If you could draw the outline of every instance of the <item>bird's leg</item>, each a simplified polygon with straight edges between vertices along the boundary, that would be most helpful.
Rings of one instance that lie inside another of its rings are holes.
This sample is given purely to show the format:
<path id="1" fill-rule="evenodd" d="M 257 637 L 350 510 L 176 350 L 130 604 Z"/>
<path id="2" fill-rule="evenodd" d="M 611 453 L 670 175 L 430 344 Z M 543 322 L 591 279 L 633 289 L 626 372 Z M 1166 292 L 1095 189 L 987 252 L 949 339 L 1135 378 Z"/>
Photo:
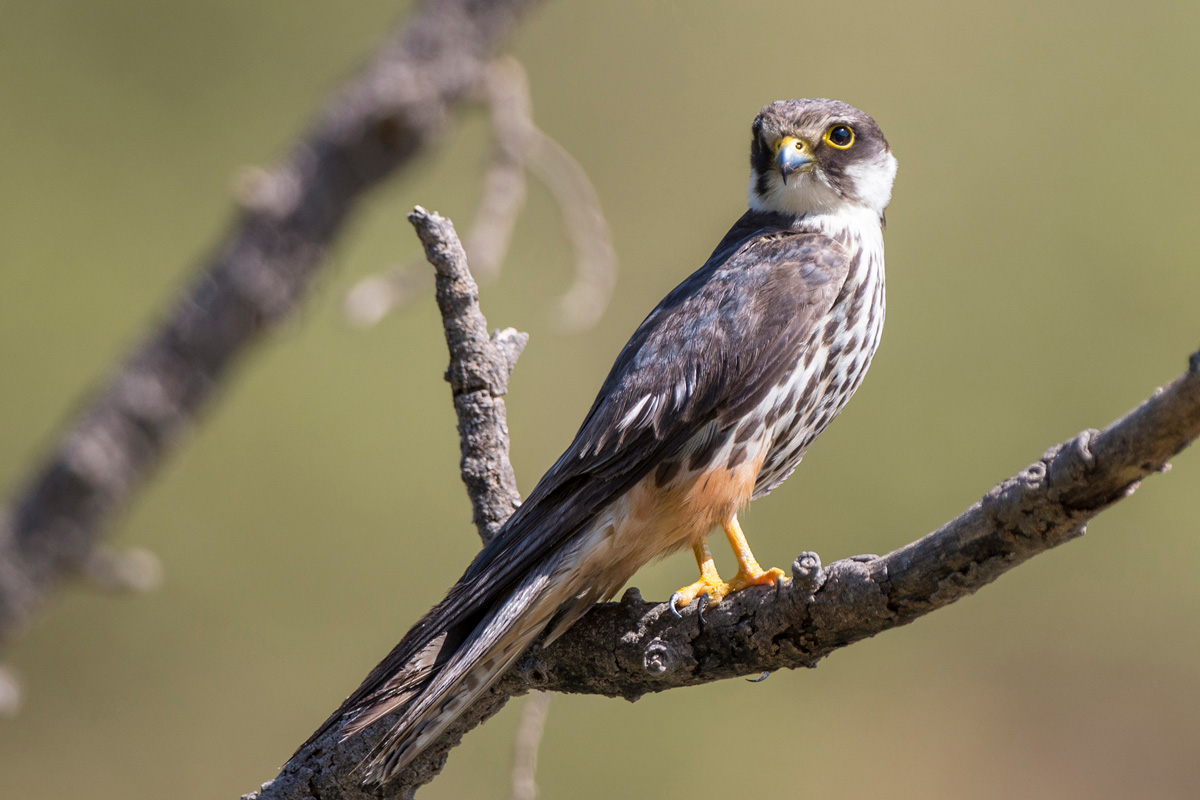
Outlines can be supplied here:
<path id="1" fill-rule="evenodd" d="M 760 566 L 752 553 L 738 522 L 736 513 L 722 526 L 739 563 L 739 572 L 728 584 L 729 591 L 734 592 L 750 586 L 759 585 L 774 585 L 784 578 L 784 573 L 779 567 L 764 571 Z"/>
<path id="2" fill-rule="evenodd" d="M 709 607 L 716 605 L 730 590 L 730 586 L 721 579 L 718 573 L 706 539 L 703 539 L 692 545 L 701 574 L 700 579 L 688 586 L 682 588 L 672 595 L 670 602 L 672 612 L 679 616 L 677 608 L 685 608 L 698 596 L 707 594 Z"/>

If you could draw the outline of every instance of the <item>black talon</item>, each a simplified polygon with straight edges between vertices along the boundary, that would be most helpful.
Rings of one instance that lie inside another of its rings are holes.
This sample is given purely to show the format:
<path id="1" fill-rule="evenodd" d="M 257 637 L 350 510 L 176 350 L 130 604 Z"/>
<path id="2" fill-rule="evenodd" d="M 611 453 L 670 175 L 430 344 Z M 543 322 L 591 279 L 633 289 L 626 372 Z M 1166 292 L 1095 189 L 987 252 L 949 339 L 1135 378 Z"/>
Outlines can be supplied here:
<path id="1" fill-rule="evenodd" d="M 775 585 L 775 598 L 776 602 L 780 597 L 785 578 L 781 575 L 776 578 Z M 768 672 L 763 674 L 769 674 Z M 762 680 L 763 678 L 758 679 Z"/>
<path id="2" fill-rule="evenodd" d="M 771 675 L 771 671 L 764 671 L 761 675 L 756 678 L 747 678 L 746 681 L 754 683 L 759 683 L 764 681 Z"/>
<path id="3" fill-rule="evenodd" d="M 672 595 L 669 601 L 669 607 L 672 614 L 678 618 L 682 619 L 682 614 L 676 609 L 676 601 L 680 593 L 675 591 Z"/>

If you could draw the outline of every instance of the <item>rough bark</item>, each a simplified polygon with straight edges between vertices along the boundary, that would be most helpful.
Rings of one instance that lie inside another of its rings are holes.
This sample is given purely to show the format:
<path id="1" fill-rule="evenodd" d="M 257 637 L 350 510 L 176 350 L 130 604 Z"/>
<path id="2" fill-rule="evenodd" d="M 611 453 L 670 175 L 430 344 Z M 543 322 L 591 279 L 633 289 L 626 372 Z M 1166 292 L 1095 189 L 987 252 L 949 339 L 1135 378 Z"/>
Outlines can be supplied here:
<path id="1" fill-rule="evenodd" d="M 326 252 L 363 194 L 410 162 L 440 136 L 455 105 L 475 94 L 490 62 L 532 0 L 430 0 L 383 43 L 372 60 L 331 99 L 310 130 L 277 167 L 248 174 L 240 193 L 240 211 L 227 233 L 159 327 L 142 342 L 73 421 L 0 516 L 0 648 L 27 626 L 47 595 L 66 573 L 85 572 L 108 525 L 195 419 L 231 367 L 252 343 L 294 309 L 325 264 Z"/>
<path id="2" fill-rule="evenodd" d="M 1183 375 L 1102 431 L 1088 430 L 1050 449 L 1026 469 L 997 485 L 969 509 L 937 530 L 889 554 L 842 560 L 823 568 L 816 553 L 803 553 L 794 561 L 792 579 L 775 588 L 751 588 L 727 597 L 716 609 L 700 612 L 696 603 L 676 619 L 666 603 L 648 603 L 632 588 L 617 602 L 598 605 L 549 648 L 534 645 L 506 676 L 390 784 L 365 787 L 355 769 L 390 724 L 389 718 L 342 743 L 333 730 L 296 754 L 277 778 L 245 800 L 355 800 L 372 797 L 410 797 L 437 774 L 465 732 L 490 718 L 512 697 L 536 690 L 605 695 L 634 700 L 647 693 L 787 668 L 812 667 L 832 651 L 906 623 L 973 593 L 1031 557 L 1082 535 L 1089 519 L 1133 492 L 1147 475 L 1167 470 L 1169 459 L 1200 436 L 1200 356 L 1197 352 Z M 462 255 L 451 226 L 426 215 L 424 240 L 432 262 L 451 252 L 456 264 Z M 472 318 L 443 305 L 449 342 L 451 318 Z M 504 494 L 497 482 L 470 489 Z M 472 322 L 477 343 L 485 327 Z"/>
<path id="3" fill-rule="evenodd" d="M 467 257 L 451 221 L 418 206 L 408 217 L 423 244 L 428 260 L 436 270 L 436 294 L 451 362 L 445 376 L 451 386 L 460 436 L 461 474 L 474 510 L 473 520 L 485 545 L 521 502 L 509 456 L 509 438 L 505 405 L 502 399 L 507 392 L 508 380 L 529 336 L 513 329 L 497 330 L 489 339 L 486 320 L 479 307 L 478 288 L 467 265 Z"/>

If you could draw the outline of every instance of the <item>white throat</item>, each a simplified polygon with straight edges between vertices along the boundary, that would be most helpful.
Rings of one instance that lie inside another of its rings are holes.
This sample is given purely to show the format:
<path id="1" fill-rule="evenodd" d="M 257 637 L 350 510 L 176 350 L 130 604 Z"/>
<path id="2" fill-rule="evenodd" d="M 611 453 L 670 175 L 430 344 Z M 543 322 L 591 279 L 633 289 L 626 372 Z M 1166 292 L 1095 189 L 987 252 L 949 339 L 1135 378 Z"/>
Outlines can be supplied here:
<path id="1" fill-rule="evenodd" d="M 779 173 L 772 171 L 768 177 L 765 195 L 759 193 L 756 173 L 751 171 L 748 194 L 749 207 L 753 210 L 781 213 L 800 217 L 814 214 L 829 215 L 870 211 L 878 221 L 890 201 L 891 191 L 898 164 L 889 151 L 870 161 L 848 167 L 846 175 L 853 187 L 852 197 L 845 196 L 828 183 L 818 170 L 798 173 L 785 184 Z"/>
<path id="2" fill-rule="evenodd" d="M 863 206 L 855 204 L 847 204 L 828 213 L 820 212 L 803 214 L 797 221 L 797 228 L 821 233 L 842 241 L 859 241 L 871 251 L 878 251 L 881 257 L 883 248 L 883 232 L 880 216 L 874 211 Z"/>
<path id="3" fill-rule="evenodd" d="M 749 207 L 756 211 L 766 211 L 798 216 L 814 213 L 835 213 L 843 207 L 854 205 L 838 193 L 813 171 L 794 175 L 786 185 L 776 172 L 769 177 L 766 194 L 760 194 L 757 189 L 757 176 L 751 172 L 748 196 Z"/>

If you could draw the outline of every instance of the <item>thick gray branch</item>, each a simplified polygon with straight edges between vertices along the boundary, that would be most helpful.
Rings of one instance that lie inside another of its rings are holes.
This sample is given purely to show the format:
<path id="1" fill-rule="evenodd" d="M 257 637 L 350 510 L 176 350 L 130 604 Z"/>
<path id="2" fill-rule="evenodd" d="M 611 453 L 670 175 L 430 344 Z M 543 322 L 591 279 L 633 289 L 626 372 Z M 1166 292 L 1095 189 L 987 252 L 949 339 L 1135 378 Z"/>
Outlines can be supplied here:
<path id="1" fill-rule="evenodd" d="M 0 647 L 24 627 L 61 576 L 86 566 L 105 528 L 186 429 L 245 348 L 294 309 L 325 262 L 325 252 L 364 193 L 408 163 L 443 132 L 452 106 L 475 94 L 489 63 L 531 0 L 444 0 L 427 2 L 383 44 L 371 62 L 333 97 L 314 125 L 279 166 L 249 174 L 240 193 L 241 213 L 159 328 L 141 344 L 69 427 L 0 517 Z"/>
<path id="2" fill-rule="evenodd" d="M 529 335 L 511 329 L 499 330 L 489 339 L 486 322 L 478 303 L 478 289 L 468 267 L 465 252 L 450 220 L 417 206 L 408 216 L 425 248 L 426 257 L 436 270 L 436 293 L 451 361 L 445 378 L 451 385 L 460 436 L 461 473 L 473 506 L 475 524 L 485 545 L 521 502 L 509 456 L 509 438 L 504 400 L 510 375 Z"/>
<path id="3" fill-rule="evenodd" d="M 811 667 L 834 650 L 904 624 L 974 592 L 1027 559 L 1081 535 L 1089 518 L 1133 492 L 1143 478 L 1166 468 L 1168 460 L 1200 435 L 1200 352 L 1182 376 L 1101 432 L 1090 430 L 1050 450 L 1024 471 L 994 487 L 975 505 L 934 532 L 887 555 L 839 561 L 824 569 L 815 553 L 803 553 L 793 565 L 793 579 L 778 588 L 749 589 L 728 597 L 718 608 L 699 614 L 693 605 L 677 620 L 663 603 L 647 603 L 632 589 L 618 602 L 599 605 L 549 648 L 534 647 L 493 689 L 393 782 L 383 787 L 363 787 L 352 771 L 389 721 L 340 745 L 332 732 L 295 756 L 278 778 L 253 797 L 262 800 L 312 798 L 331 800 L 372 797 L 409 797 L 435 774 L 464 733 L 496 713 L 507 699 L 534 689 L 637 698 L 647 693 L 786 668 Z"/>

